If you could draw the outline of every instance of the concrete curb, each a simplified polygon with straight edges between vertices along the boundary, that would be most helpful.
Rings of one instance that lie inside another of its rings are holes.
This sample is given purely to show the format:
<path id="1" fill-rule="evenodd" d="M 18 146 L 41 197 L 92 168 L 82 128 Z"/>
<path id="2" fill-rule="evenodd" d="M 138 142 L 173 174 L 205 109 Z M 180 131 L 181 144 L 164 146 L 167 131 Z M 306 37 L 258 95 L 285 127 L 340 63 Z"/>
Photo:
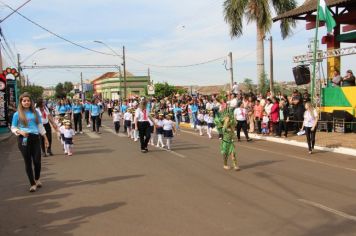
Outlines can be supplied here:
<path id="1" fill-rule="evenodd" d="M 282 138 L 268 137 L 257 135 L 258 134 L 249 133 L 250 138 L 261 140 L 269 141 L 278 143 L 290 145 L 300 147 L 307 148 L 307 143 L 305 142 L 301 142 L 293 140 L 290 140 Z M 348 155 L 356 157 L 356 149 L 348 148 L 343 147 L 331 148 L 320 146 L 315 146 L 315 149 L 318 150 L 324 151 L 341 154 Z M 181 122 L 181 127 L 188 128 L 192 128 L 190 124 L 182 123 Z M 217 133 L 216 129 L 214 129 L 213 132 Z M 242 137 L 245 134 L 241 133 Z"/>
<path id="2" fill-rule="evenodd" d="M 301 147 L 306 148 L 307 148 L 307 144 L 306 142 L 302 142 L 280 138 L 270 137 L 266 137 L 260 136 L 256 134 L 251 134 L 250 132 L 249 136 L 254 139 L 256 139 L 274 142 L 284 144 Z M 355 156 L 356 158 L 356 150 L 351 148 L 337 147 L 339 148 L 331 148 L 319 146 L 315 146 L 315 149 L 318 150 L 336 153 L 341 154 Z M 243 135 L 243 133 L 240 134 Z"/>

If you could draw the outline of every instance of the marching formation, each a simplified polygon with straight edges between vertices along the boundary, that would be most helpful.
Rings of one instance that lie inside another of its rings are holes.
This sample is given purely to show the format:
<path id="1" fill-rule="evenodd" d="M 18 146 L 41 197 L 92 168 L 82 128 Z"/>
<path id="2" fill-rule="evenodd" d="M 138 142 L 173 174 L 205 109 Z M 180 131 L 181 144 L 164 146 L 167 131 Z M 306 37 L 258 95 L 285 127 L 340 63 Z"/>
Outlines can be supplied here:
<path id="1" fill-rule="evenodd" d="M 18 136 L 19 148 L 25 161 L 26 170 L 31 186 L 31 193 L 43 184 L 39 181 L 41 169 L 41 156 L 52 156 L 52 130 L 56 133 L 61 143 L 65 156 L 69 157 L 74 154 L 75 135 L 83 135 L 83 124 L 97 134 L 101 135 L 102 118 L 105 111 L 112 118 L 113 128 L 116 134 L 120 134 L 120 129 L 123 125 L 123 132 L 129 140 L 140 143 L 140 149 L 141 153 L 147 153 L 149 145 L 171 151 L 174 136 L 180 131 L 182 122 L 194 129 L 201 136 L 207 136 L 209 140 L 214 138 L 213 130 L 216 131 L 221 142 L 220 147 L 223 158 L 223 169 L 229 169 L 240 170 L 234 141 L 241 141 L 240 133 L 242 130 L 247 142 L 252 141 L 248 134 L 254 132 L 264 135 L 270 135 L 274 133 L 276 137 L 281 137 L 282 130 L 286 138 L 290 129 L 298 133 L 302 130 L 307 137 L 308 149 L 310 155 L 314 149 L 318 112 L 309 101 L 308 93 L 302 95 L 296 90 L 289 99 L 286 95 L 271 96 L 270 94 L 257 96 L 250 92 L 245 94 L 233 87 L 233 92 L 225 96 L 182 95 L 176 94 L 163 98 L 152 97 L 148 98 L 136 96 L 123 100 L 105 100 L 95 97 L 91 100 L 82 101 L 78 99 L 71 101 L 67 99 L 61 99 L 57 102 L 40 100 L 33 102 L 30 95 L 25 93 L 20 97 L 20 101 L 17 111 L 13 117 L 11 129 L 14 134 Z M 228 164 L 228 158 L 232 163 L 230 167 Z"/>

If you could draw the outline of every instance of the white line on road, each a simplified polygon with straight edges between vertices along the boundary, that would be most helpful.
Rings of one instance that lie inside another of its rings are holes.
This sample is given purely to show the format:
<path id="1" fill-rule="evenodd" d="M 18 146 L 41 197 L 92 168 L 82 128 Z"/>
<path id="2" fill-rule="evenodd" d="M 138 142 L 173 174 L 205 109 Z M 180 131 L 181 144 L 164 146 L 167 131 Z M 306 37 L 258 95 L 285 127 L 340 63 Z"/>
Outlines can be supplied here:
<path id="1" fill-rule="evenodd" d="M 99 135 L 94 132 L 93 132 L 89 130 L 85 130 L 85 133 L 83 134 L 87 134 L 89 137 L 90 138 L 94 139 L 98 139 L 101 137 Z"/>
<path id="2" fill-rule="evenodd" d="M 345 218 L 349 220 L 356 221 L 356 216 L 353 216 L 343 212 L 336 210 L 320 204 L 318 203 L 303 199 L 299 199 L 297 200 L 306 204 L 323 210 L 337 215 L 341 217 Z"/>
<path id="3" fill-rule="evenodd" d="M 264 152 L 268 152 L 274 154 L 286 156 L 292 158 L 310 162 L 319 164 L 330 167 L 337 168 L 354 172 L 356 172 L 356 169 L 330 164 L 323 162 L 315 160 L 308 158 L 303 158 L 298 156 L 287 154 L 282 154 L 279 152 L 271 151 L 266 149 L 258 148 L 253 146 L 251 147 L 245 145 L 242 147 L 253 150 L 258 150 Z M 182 130 L 180 131 L 182 132 L 195 135 L 199 135 L 200 134 L 188 131 Z"/>
<path id="4" fill-rule="evenodd" d="M 165 149 L 166 148 L 158 147 L 158 149 L 162 150 L 177 156 L 181 158 L 185 158 L 187 157 L 183 155 L 174 151 Z"/>

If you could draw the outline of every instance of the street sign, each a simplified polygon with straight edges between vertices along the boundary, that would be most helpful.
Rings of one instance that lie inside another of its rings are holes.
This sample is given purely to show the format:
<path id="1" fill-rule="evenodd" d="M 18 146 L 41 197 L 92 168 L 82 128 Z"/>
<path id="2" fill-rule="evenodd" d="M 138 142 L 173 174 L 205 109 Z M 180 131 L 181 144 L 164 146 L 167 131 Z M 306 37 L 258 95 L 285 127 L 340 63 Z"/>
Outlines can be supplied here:
<path id="1" fill-rule="evenodd" d="M 155 89 L 154 85 L 147 85 L 148 96 L 149 95 L 154 95 L 155 93 Z"/>

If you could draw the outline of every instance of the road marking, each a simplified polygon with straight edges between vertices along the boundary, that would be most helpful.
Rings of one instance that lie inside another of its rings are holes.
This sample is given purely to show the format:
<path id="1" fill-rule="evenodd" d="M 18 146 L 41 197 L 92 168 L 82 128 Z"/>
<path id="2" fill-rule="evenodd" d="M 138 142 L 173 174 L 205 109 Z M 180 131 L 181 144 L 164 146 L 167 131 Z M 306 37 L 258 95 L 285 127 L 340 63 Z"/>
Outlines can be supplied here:
<path id="1" fill-rule="evenodd" d="M 117 134 L 116 131 L 115 131 L 107 126 L 106 125 L 102 125 L 103 128 L 104 126 L 104 130 L 109 132 L 119 137 L 126 137 L 127 139 L 127 134 L 121 133 L 121 132 Z"/>
<path id="2" fill-rule="evenodd" d="M 353 216 L 343 212 L 336 210 L 320 204 L 318 203 L 303 199 L 299 199 L 297 200 L 305 204 L 310 205 L 312 206 L 323 210 L 337 215 L 341 217 L 345 218 L 349 220 L 356 221 L 356 216 Z"/>
<path id="3" fill-rule="evenodd" d="M 99 139 L 101 137 L 99 135 L 94 132 L 87 130 L 86 129 L 85 134 L 86 134 L 90 137 L 89 138 L 95 139 Z"/>
<path id="4" fill-rule="evenodd" d="M 166 148 L 159 147 L 155 147 L 159 149 L 167 152 L 177 156 L 181 158 L 185 158 L 187 157 L 183 155 L 174 151 L 165 149 Z"/>

